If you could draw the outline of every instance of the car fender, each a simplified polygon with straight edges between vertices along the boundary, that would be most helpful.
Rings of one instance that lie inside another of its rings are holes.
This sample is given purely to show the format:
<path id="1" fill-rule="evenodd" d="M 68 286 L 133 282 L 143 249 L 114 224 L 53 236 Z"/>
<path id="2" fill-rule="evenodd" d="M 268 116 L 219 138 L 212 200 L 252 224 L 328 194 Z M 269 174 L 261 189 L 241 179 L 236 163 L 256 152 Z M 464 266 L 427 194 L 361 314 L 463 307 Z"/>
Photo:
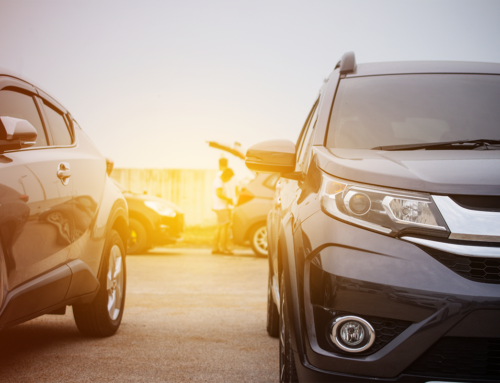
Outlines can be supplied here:
<path id="1" fill-rule="evenodd" d="M 287 213 L 280 222 L 278 250 L 279 252 L 278 257 L 279 273 L 283 272 L 284 276 L 286 292 L 287 302 L 291 315 L 290 320 L 292 339 L 292 350 L 299 352 L 302 356 L 304 353 L 304 348 L 303 343 L 299 298 L 299 288 L 297 282 L 297 272 L 294 247 L 293 238 L 293 214 Z"/>
<path id="2" fill-rule="evenodd" d="M 129 234 L 128 229 L 128 206 L 123 195 L 108 177 L 106 177 L 105 188 L 96 221 L 92 231 L 92 239 L 96 241 L 100 242 L 100 257 L 98 270 L 92 270 L 99 276 L 103 261 L 102 253 L 105 245 L 105 241 L 109 232 L 113 229 L 117 230 L 124 243 L 125 250 Z"/>

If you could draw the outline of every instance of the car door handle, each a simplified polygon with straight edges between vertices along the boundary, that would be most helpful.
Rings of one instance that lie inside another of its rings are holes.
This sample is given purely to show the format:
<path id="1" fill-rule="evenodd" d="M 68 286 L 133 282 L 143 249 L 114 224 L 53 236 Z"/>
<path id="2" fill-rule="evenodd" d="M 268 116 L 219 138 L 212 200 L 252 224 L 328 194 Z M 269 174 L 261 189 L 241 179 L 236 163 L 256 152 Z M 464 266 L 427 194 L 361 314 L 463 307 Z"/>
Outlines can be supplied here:
<path id="1" fill-rule="evenodd" d="M 69 163 L 65 162 L 63 162 L 59 164 L 57 172 L 57 177 L 62 181 L 64 185 L 67 185 L 68 179 L 71 175 L 71 173 Z"/>

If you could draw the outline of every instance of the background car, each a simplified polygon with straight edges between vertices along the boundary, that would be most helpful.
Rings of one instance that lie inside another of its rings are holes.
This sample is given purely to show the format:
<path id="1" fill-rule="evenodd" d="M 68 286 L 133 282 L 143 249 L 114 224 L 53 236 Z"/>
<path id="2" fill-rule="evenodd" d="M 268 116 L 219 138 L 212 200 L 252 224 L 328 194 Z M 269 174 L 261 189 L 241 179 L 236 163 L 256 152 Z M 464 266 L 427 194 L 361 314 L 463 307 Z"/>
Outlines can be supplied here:
<path id="1" fill-rule="evenodd" d="M 71 115 L 61 104 L 41 89 L 15 73 L 0 69 L 0 329 L 17 324 L 48 313 L 63 314 L 67 305 L 72 305 L 76 324 L 81 333 L 92 336 L 111 336 L 119 328 L 123 314 L 126 286 L 125 244 L 129 237 L 127 205 L 125 199 L 109 177 L 106 159 L 102 156 Z"/>
<path id="2" fill-rule="evenodd" d="M 272 206 L 272 202 L 275 194 L 276 184 L 280 177 L 278 173 L 271 175 L 254 173 L 255 178 L 244 182 L 239 192 L 238 201 L 233 211 L 233 219 L 232 232 L 234 244 L 242 246 L 250 246 L 256 255 L 267 257 L 268 253 L 267 230 L 266 222 L 268 214 Z M 241 160 L 245 160 L 244 150 L 240 143 L 236 142 L 231 146 L 223 143 L 212 141 L 208 141 L 209 146 L 229 153 Z"/>
<path id="3" fill-rule="evenodd" d="M 357 64 L 353 52 L 344 55 L 323 86 L 302 129 L 296 145 L 288 140 L 273 140 L 254 145 L 247 152 L 246 166 L 255 171 L 280 172 L 282 177 L 277 189 L 277 198 L 268 217 L 269 262 L 267 331 L 272 336 L 279 337 L 280 381 L 405 382 L 451 381 L 458 382 L 500 381 L 499 347 L 500 343 L 500 124 L 500 64 L 469 62 L 402 62 Z"/>
<path id="4" fill-rule="evenodd" d="M 117 182 L 113 180 L 115 184 L 123 194 L 128 204 L 130 236 L 128 242 L 128 253 L 133 254 L 139 254 L 153 247 L 172 244 L 182 239 L 184 228 L 184 214 L 181 208 L 169 201 L 164 199 L 146 194 L 133 193 Z"/>
<path id="5" fill-rule="evenodd" d="M 238 202 L 233 211 L 233 242 L 238 245 L 250 245 L 255 254 L 259 256 L 267 257 L 268 253 L 267 230 L 267 215 L 271 209 L 277 183 L 280 177 L 278 173 L 272 174 L 266 174 L 262 173 L 256 175 L 255 179 L 251 180 L 240 192 Z"/>

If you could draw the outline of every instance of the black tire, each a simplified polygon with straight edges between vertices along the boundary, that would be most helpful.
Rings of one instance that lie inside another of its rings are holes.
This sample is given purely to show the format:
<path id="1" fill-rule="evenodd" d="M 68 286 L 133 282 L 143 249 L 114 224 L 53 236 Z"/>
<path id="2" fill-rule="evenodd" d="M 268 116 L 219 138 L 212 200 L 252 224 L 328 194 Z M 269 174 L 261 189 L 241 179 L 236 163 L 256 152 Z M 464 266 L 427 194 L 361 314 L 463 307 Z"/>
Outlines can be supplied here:
<path id="1" fill-rule="evenodd" d="M 138 254 L 146 250 L 147 242 L 147 234 L 146 230 L 142 224 L 138 221 L 134 219 L 129 219 L 130 237 L 128 243 L 128 254 Z"/>
<path id="2" fill-rule="evenodd" d="M 250 233 L 249 237 L 250 241 L 250 245 L 255 254 L 260 257 L 268 257 L 268 252 L 267 231 L 267 227 L 265 223 L 255 226 Z"/>
<path id="3" fill-rule="evenodd" d="M 270 268 L 269 273 L 268 282 L 267 305 L 267 332 L 271 337 L 278 338 L 279 334 L 279 313 L 276 304 L 273 299 L 272 290 L 272 272 Z"/>
<path id="4" fill-rule="evenodd" d="M 89 304 L 81 305 L 73 305 L 73 310 L 75 322 L 79 331 L 84 335 L 88 336 L 105 337 L 113 335 L 119 328 L 122 318 L 124 309 L 126 288 L 126 274 L 125 249 L 121 237 L 115 230 L 111 230 L 107 238 L 103 253 L 102 266 L 99 277 L 100 286 L 97 294 L 93 301 Z M 108 308 L 108 304 L 113 297 L 116 304 Z M 110 267 L 110 259 L 112 259 L 112 263 Z"/>
<path id="5" fill-rule="evenodd" d="M 282 273 L 280 279 L 280 324 L 279 336 L 280 340 L 279 348 L 280 350 L 280 383 L 298 383 L 298 379 L 292 347 L 292 344 L 290 331 L 288 307 L 286 299 L 286 291 L 284 277 L 284 273 Z"/>

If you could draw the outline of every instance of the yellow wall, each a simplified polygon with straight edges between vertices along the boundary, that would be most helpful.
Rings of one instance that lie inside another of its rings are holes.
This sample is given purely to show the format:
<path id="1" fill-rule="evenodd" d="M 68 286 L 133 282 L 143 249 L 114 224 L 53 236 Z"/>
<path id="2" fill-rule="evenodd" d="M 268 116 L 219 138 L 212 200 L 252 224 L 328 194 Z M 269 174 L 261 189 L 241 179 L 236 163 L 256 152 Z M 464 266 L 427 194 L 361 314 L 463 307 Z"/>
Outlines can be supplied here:
<path id="1" fill-rule="evenodd" d="M 217 218 L 212 210 L 212 183 L 218 170 L 178 169 L 122 169 L 118 168 L 113 170 L 112 177 L 129 190 L 133 192 L 142 193 L 145 189 L 148 194 L 164 198 L 176 204 L 184 210 L 186 225 L 195 225 L 214 224 Z"/>

